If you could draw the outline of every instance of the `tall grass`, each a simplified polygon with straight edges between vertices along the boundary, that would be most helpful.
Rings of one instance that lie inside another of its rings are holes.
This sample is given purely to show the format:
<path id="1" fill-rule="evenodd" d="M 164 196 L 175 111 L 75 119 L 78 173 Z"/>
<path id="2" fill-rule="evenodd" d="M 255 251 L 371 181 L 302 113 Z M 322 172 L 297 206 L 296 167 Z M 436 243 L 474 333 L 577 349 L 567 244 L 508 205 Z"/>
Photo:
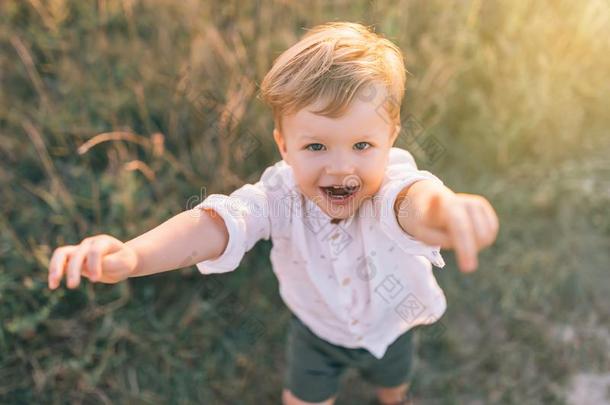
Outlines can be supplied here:
<path id="1" fill-rule="evenodd" d="M 286 315 L 268 259 L 270 243 L 260 243 L 231 275 L 201 277 L 194 268 L 110 286 L 86 284 L 75 291 L 46 289 L 46 269 L 52 249 L 102 231 L 129 240 L 214 191 L 227 193 L 246 182 L 256 181 L 265 167 L 279 159 L 271 138 L 272 117 L 256 97 L 257 87 L 275 57 L 313 25 L 334 19 L 369 23 L 401 46 L 410 72 L 402 115 L 415 118 L 420 128 L 420 143 L 400 138 L 397 145 L 412 148 L 421 167 L 432 171 L 457 191 L 485 194 L 499 211 L 502 230 L 497 244 L 482 254 L 481 267 L 474 276 L 459 275 L 450 252 L 448 267 L 436 273 L 449 298 L 449 309 L 440 324 L 420 334 L 413 395 L 424 403 L 534 403 L 563 401 L 570 389 L 570 377 L 582 371 L 603 372 L 609 369 L 607 329 L 610 305 L 607 272 L 610 257 L 609 180 L 610 8 L 606 1 L 421 1 L 283 2 L 99 0 L 95 2 L 55 0 L 7 1 L 0 3 L 0 295 L 0 400 L 15 403 L 51 403 L 68 402 L 277 403 L 280 397 Z M 355 389 L 350 374 L 339 399 L 343 403 L 362 403 L 371 395 L 367 387 Z M 431 139 L 441 152 L 432 160 L 427 147 Z M 262 332 L 242 327 L 254 321 L 263 326 Z"/>

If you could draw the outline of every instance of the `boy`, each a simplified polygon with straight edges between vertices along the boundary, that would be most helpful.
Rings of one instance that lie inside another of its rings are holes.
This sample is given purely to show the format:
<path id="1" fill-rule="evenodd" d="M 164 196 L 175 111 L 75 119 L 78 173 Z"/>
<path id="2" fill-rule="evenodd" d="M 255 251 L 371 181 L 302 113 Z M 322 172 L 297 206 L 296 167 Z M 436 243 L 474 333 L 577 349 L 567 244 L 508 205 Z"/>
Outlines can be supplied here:
<path id="1" fill-rule="evenodd" d="M 56 289 L 65 274 L 68 288 L 78 287 L 81 275 L 95 282 L 115 283 L 127 278 L 152 274 L 196 264 L 202 274 L 229 272 L 238 266 L 244 254 L 260 239 L 272 239 L 271 261 L 280 286 L 280 295 L 292 313 L 286 355 L 287 367 L 282 398 L 284 404 L 333 404 L 342 372 L 348 367 L 358 368 L 364 378 L 376 386 L 380 404 L 406 403 L 412 351 L 411 328 L 438 320 L 446 308 L 446 300 L 431 271 L 431 262 L 440 267 L 445 266 L 439 248 L 455 248 L 460 268 L 467 273 L 477 268 L 477 252 L 494 241 L 498 231 L 498 218 L 488 201 L 480 196 L 454 193 L 430 172 L 418 170 L 410 153 L 392 146 L 400 130 L 400 101 L 404 95 L 405 73 L 401 52 L 394 44 L 356 23 L 330 23 L 313 28 L 303 39 L 279 56 L 261 84 L 261 98 L 272 108 L 275 125 L 273 135 L 283 160 L 266 169 L 258 183 L 245 185 L 227 196 L 213 193 L 194 209 L 181 213 L 146 233 L 125 243 L 105 234 L 87 238 L 78 245 L 61 247 L 54 252 L 49 268 L 49 288 Z"/>

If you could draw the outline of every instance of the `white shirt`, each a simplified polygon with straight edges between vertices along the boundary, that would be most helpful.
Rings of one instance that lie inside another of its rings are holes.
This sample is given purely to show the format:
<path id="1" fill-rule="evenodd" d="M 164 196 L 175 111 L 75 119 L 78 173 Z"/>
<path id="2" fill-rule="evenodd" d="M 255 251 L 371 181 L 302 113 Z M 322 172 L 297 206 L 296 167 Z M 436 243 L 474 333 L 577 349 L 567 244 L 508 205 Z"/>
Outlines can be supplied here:
<path id="1" fill-rule="evenodd" d="M 416 325 L 433 323 L 441 317 L 446 308 L 446 300 L 433 275 L 431 263 L 438 267 L 445 265 L 438 246 L 429 246 L 413 238 L 401 228 L 395 216 L 394 203 L 398 193 L 413 182 L 424 179 L 440 180 L 429 172 L 418 169 L 410 152 L 392 147 L 383 181 L 377 194 L 363 202 L 355 214 L 336 224 L 314 202 L 302 195 L 296 184 L 292 168 L 282 160 L 264 171 L 259 182 L 243 186 L 229 195 L 212 194 L 195 208 L 212 208 L 224 219 L 229 235 L 228 245 L 220 257 L 198 263 L 198 270 L 204 274 L 229 272 L 237 268 L 244 255 L 260 239 L 272 239 L 271 264 L 279 282 L 280 294 L 287 307 L 314 333 L 330 343 L 350 348 L 362 347 L 381 359 L 389 345 L 400 335 Z"/>

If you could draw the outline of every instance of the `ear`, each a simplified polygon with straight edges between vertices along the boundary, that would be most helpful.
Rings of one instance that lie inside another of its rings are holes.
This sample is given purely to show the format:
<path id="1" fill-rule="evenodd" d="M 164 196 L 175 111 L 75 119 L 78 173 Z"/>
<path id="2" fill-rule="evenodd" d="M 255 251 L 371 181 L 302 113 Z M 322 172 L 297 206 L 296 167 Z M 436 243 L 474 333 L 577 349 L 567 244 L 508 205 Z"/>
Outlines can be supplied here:
<path id="1" fill-rule="evenodd" d="M 390 146 L 393 146 L 395 141 L 400 133 L 401 129 L 401 125 L 396 123 L 393 134 L 391 136 L 390 142 Z"/>
<path id="2" fill-rule="evenodd" d="M 282 159 L 288 162 L 287 157 L 287 152 L 286 143 L 284 138 L 281 132 L 276 128 L 273 131 L 273 135 L 275 142 L 282 157 Z"/>

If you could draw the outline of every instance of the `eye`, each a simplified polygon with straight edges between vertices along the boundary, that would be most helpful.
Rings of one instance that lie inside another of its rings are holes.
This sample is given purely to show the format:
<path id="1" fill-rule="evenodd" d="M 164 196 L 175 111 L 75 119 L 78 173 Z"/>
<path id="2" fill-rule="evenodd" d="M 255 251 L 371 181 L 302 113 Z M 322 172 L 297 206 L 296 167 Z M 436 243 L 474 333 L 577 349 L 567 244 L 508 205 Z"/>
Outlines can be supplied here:
<path id="1" fill-rule="evenodd" d="M 357 150 L 365 150 L 372 146 L 369 142 L 359 142 L 354 145 Z M 368 148 L 367 146 L 368 144 Z"/>
<path id="2" fill-rule="evenodd" d="M 319 151 L 325 146 L 319 143 L 313 143 L 306 146 L 306 149 L 310 151 Z"/>

